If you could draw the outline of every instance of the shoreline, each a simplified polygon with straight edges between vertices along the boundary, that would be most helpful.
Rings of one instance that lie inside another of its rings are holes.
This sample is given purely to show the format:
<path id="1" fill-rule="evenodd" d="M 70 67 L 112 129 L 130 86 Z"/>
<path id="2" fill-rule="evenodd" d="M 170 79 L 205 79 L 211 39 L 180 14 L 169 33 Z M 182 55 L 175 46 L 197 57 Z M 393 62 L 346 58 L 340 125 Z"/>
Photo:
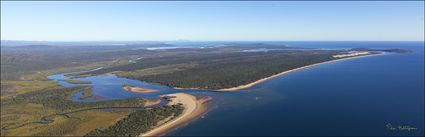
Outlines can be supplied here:
<path id="1" fill-rule="evenodd" d="M 182 104 L 184 108 L 183 112 L 180 116 L 173 118 L 173 120 L 167 122 L 154 128 L 151 130 L 145 133 L 140 134 L 139 137 L 150 136 L 159 136 L 179 126 L 197 118 L 203 114 L 207 111 L 207 107 L 203 104 L 211 98 L 203 98 L 198 100 L 195 96 L 185 93 L 175 93 L 173 94 L 169 94 L 163 95 L 160 97 L 168 96 L 172 96 L 174 97 L 169 99 L 172 100 L 166 105 L 169 105 Z"/>
<path id="2" fill-rule="evenodd" d="M 368 57 L 381 55 L 385 55 L 386 53 L 384 52 L 382 53 L 370 54 L 366 55 L 356 56 L 343 58 L 337 59 L 332 60 L 318 63 L 313 64 L 301 67 L 295 68 L 296 69 L 287 70 L 271 76 L 257 80 L 253 82 L 235 87 L 221 89 L 215 90 L 218 91 L 236 91 L 244 89 L 249 88 L 263 82 L 274 78 L 286 74 L 300 70 L 307 68 L 333 62 L 347 60 L 357 58 Z"/>

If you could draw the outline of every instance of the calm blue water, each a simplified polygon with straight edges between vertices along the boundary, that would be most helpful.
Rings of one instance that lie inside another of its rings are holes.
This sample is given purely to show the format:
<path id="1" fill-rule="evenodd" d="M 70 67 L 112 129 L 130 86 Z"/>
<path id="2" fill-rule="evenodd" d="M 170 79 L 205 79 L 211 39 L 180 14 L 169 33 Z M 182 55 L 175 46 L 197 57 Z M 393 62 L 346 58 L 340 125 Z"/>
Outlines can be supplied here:
<path id="1" fill-rule="evenodd" d="M 333 135 L 366 135 L 370 136 L 395 135 L 424 135 L 424 50 L 422 42 L 324 42 L 315 44 L 310 42 L 294 42 L 287 45 L 294 46 L 320 48 L 336 48 L 340 49 L 358 47 L 381 48 L 404 48 L 412 50 L 412 53 L 400 54 L 393 54 L 340 61 L 313 67 L 292 73 L 264 82 L 244 91 L 223 93 L 192 90 L 174 90 L 164 86 L 144 83 L 138 81 L 120 78 L 113 76 L 97 76 L 80 79 L 93 82 L 94 94 L 104 99 L 118 99 L 139 96 L 153 98 L 160 94 L 179 92 L 187 92 L 199 96 L 212 96 L 213 100 L 209 105 L 211 109 L 204 117 L 194 121 L 167 134 L 170 135 L 291 135 L 320 135 L 324 136 Z M 162 90 L 158 93 L 134 93 L 125 91 L 120 88 L 124 84 L 142 86 Z M 396 126 L 409 126 L 418 129 L 409 131 L 399 130 Z M 52 75 L 51 79 L 60 79 L 60 75 Z M 390 131 L 389 124 L 396 129 Z M 73 86 L 65 81 L 64 85 Z"/>
<path id="2" fill-rule="evenodd" d="M 360 43 L 338 43 L 320 43 L 322 46 L 306 45 L 301 43 L 289 44 L 319 48 L 343 48 L 360 47 L 383 48 L 407 48 L 413 50 L 413 53 L 403 54 L 395 54 L 355 59 L 331 63 L 310 68 L 273 79 L 258 85 L 250 89 L 245 93 L 222 94 L 214 96 L 214 108 L 204 117 L 169 134 L 172 135 L 293 135 L 371 135 L 424 135 L 424 54 L 423 43 L 410 42 L 406 43 L 399 42 L 393 43 L 384 42 Z M 418 128 L 414 131 L 391 131 L 385 126 L 389 123 L 394 127 L 401 125 Z"/>

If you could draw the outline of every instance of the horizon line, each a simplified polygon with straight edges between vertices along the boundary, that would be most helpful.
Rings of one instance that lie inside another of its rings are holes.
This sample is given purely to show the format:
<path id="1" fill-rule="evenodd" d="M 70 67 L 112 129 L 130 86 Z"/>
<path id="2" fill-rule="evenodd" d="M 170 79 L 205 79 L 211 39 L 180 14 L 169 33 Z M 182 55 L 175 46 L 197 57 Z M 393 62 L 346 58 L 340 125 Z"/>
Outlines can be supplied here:
<path id="1" fill-rule="evenodd" d="M 288 41 L 286 42 L 294 41 L 294 42 L 299 41 L 303 41 L 322 42 L 320 41 L 327 42 L 333 42 L 331 41 L 339 42 L 337 41 L 346 42 L 367 42 L 365 41 L 372 42 L 425 42 L 425 38 L 424 40 L 2 40 L 0 41 L 20 42 L 279 42 Z"/>

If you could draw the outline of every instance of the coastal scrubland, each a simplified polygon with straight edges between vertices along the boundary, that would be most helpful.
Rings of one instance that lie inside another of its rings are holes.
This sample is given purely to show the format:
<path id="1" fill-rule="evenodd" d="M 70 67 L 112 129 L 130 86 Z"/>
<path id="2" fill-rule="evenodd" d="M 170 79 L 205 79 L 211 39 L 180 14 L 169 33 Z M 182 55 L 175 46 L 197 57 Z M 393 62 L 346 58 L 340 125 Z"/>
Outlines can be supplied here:
<path id="1" fill-rule="evenodd" d="M 109 127 L 105 128 L 96 129 L 89 132 L 84 136 L 137 136 L 142 133 L 149 131 L 159 123 L 164 120 L 171 119 L 178 116 L 182 113 L 184 108 L 180 105 L 174 105 L 168 106 L 167 106 L 152 108 L 153 109 L 138 110 L 131 113 L 126 117 L 119 121 L 115 124 Z"/>

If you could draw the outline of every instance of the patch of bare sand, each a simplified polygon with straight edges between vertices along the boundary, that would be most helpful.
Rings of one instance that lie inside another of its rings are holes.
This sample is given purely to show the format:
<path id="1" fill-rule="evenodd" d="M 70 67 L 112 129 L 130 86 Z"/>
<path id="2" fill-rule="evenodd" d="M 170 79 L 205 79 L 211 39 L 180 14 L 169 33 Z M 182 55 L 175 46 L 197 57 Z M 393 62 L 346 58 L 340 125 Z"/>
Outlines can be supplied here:
<path id="1" fill-rule="evenodd" d="M 124 88 L 122 89 L 133 92 L 145 93 L 154 92 L 158 92 L 158 90 L 150 89 L 141 87 L 133 86 L 125 85 L 121 87 Z"/>

